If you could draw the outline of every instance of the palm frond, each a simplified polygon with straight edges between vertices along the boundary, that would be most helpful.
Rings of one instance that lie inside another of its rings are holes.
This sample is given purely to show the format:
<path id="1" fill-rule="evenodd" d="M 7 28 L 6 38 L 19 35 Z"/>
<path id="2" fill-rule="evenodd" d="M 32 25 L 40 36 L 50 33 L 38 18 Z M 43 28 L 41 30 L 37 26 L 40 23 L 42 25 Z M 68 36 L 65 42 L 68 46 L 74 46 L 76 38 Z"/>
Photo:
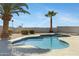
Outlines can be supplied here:
<path id="1" fill-rule="evenodd" d="M 23 6 L 27 8 L 28 9 L 29 9 L 28 5 L 25 3 L 17 3 L 16 6 L 18 6 L 22 7 Z"/>
<path id="2" fill-rule="evenodd" d="M 0 9 L 0 13 L 1 15 L 3 10 L 5 12 L 3 13 L 9 14 L 16 13 L 19 17 L 19 13 L 23 13 L 26 14 L 24 13 L 30 14 L 27 10 L 26 11 L 24 7 L 26 7 L 28 10 L 28 5 L 24 3 L 3 3 L 1 4 L 0 5 L 1 5 Z M 2 8 L 1 9 L 1 7 L 2 7 Z"/>
<path id="3" fill-rule="evenodd" d="M 28 8 L 28 5 L 24 3 L 17 3 L 19 4 L 14 4 L 14 9 L 13 7 L 11 12 L 14 13 L 16 13 L 16 11 L 19 15 L 19 13 L 23 13 L 26 14 L 24 13 L 30 14 L 28 11 L 21 7 L 24 6 L 27 8 Z"/>
<path id="4" fill-rule="evenodd" d="M 48 14 L 45 14 L 46 17 L 48 17 Z"/>
<path id="5" fill-rule="evenodd" d="M 54 16 L 58 13 L 53 11 L 48 11 L 47 16 L 47 17 L 50 16 L 48 17 Z"/>
<path id="6" fill-rule="evenodd" d="M 57 13 L 56 12 L 52 15 L 55 16 Z"/>
<path id="7" fill-rule="evenodd" d="M 18 6 L 17 5 L 15 9 L 14 7 L 14 11 L 18 11 L 17 10 L 20 12 L 21 10 L 21 12 L 31 14 L 29 12 Z"/>
<path id="8" fill-rule="evenodd" d="M 3 14 L 4 12 L 3 7 L 0 3 L 0 14 Z"/>
<path id="9" fill-rule="evenodd" d="M 16 14 L 19 16 L 19 13 L 17 12 L 13 12 Z"/>
<path id="10" fill-rule="evenodd" d="M 25 14 L 26 13 L 31 14 L 27 11 L 23 10 L 24 11 L 15 11 L 11 13 L 16 14 L 19 16 L 19 13 L 24 13 Z"/>
<path id="11" fill-rule="evenodd" d="M 21 12 L 25 14 L 25 13 L 30 14 L 28 11 L 22 9 Z"/>

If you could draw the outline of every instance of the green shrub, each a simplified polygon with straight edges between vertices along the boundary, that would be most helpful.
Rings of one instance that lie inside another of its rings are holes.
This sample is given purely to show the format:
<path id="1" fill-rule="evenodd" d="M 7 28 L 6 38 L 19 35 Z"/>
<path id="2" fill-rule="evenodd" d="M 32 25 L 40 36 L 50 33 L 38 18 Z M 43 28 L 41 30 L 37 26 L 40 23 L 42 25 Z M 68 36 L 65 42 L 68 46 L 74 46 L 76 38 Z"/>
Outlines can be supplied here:
<path id="1" fill-rule="evenodd" d="M 29 30 L 30 35 L 31 34 L 34 34 L 35 33 L 34 30 Z"/>
<path id="2" fill-rule="evenodd" d="M 22 30 L 21 33 L 23 35 L 27 35 L 28 34 L 28 30 Z"/>

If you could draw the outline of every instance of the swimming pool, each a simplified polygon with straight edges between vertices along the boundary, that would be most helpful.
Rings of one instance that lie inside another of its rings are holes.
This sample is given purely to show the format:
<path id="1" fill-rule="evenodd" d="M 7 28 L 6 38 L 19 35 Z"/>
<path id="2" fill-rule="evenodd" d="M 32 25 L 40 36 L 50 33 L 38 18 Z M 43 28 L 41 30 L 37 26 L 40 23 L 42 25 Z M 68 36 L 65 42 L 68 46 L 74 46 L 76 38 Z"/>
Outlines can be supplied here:
<path id="1" fill-rule="evenodd" d="M 20 40 L 13 42 L 13 44 L 20 45 L 32 45 L 38 48 L 47 49 L 57 49 L 66 48 L 70 45 L 68 43 L 59 39 L 59 37 L 51 35 L 40 35 L 42 36 L 34 37 L 24 38 Z"/>

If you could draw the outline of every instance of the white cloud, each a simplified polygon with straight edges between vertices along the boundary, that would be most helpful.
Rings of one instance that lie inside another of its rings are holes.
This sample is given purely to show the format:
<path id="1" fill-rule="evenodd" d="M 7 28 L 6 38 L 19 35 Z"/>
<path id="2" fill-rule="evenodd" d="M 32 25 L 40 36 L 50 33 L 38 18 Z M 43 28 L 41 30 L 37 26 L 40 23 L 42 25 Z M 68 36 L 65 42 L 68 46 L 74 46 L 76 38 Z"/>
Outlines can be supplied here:
<path id="1" fill-rule="evenodd" d="M 60 13 L 58 16 L 59 20 L 63 22 L 67 22 L 74 23 L 75 22 L 76 23 L 77 22 L 78 24 L 79 20 L 78 18 L 73 16 L 72 14 L 68 13 Z"/>
<path id="2" fill-rule="evenodd" d="M 79 19 L 75 18 L 68 17 L 62 16 L 64 17 L 60 18 L 62 22 L 69 22 L 73 23 L 76 22 L 74 23 L 79 22 Z"/>

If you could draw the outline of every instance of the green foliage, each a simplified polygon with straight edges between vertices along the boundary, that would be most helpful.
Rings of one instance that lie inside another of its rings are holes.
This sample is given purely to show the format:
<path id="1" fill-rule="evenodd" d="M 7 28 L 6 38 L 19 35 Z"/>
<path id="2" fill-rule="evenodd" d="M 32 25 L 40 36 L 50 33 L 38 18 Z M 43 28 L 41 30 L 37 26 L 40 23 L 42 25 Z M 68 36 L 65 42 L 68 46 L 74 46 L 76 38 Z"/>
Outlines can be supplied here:
<path id="1" fill-rule="evenodd" d="M 58 13 L 53 11 L 48 11 L 48 13 L 44 15 L 47 17 L 49 17 L 54 16 Z"/>
<path id="2" fill-rule="evenodd" d="M 16 14 L 19 16 L 19 13 L 23 13 L 26 14 L 24 13 L 31 14 L 26 10 L 29 9 L 27 4 L 25 3 L 1 3 L 0 6 L 0 14 L 3 15 L 5 14 L 3 13 L 7 14 L 11 14 L 9 15 Z M 27 7 L 25 9 L 22 7 Z"/>
<path id="3" fill-rule="evenodd" d="M 30 35 L 31 34 L 34 34 L 35 33 L 34 30 L 29 30 Z"/>
<path id="4" fill-rule="evenodd" d="M 21 33 L 23 35 L 27 35 L 28 34 L 28 30 L 22 30 Z"/>

